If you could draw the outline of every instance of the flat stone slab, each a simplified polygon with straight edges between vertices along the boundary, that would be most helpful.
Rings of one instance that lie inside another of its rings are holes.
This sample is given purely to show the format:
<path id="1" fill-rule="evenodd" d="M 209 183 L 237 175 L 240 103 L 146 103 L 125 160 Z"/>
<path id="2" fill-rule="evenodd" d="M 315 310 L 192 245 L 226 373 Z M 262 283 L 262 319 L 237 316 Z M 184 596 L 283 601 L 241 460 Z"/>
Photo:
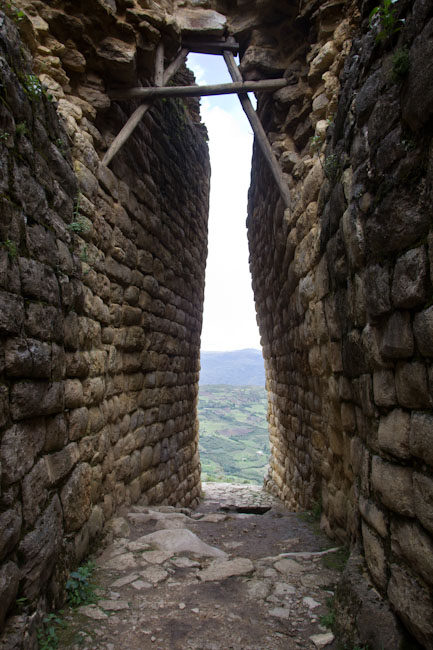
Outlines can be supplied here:
<path id="1" fill-rule="evenodd" d="M 204 542 L 196 535 L 187 529 L 168 529 L 154 532 L 144 536 L 140 540 L 147 542 L 158 549 L 167 551 L 173 554 L 176 553 L 189 552 L 200 556 L 217 557 L 225 557 L 228 555 L 223 551 Z"/>
<path id="2" fill-rule="evenodd" d="M 223 35 L 227 21 L 225 16 L 213 10 L 194 8 L 192 9 L 179 9 L 175 14 L 175 20 L 182 32 L 196 33 L 200 35 Z"/>
<path id="3" fill-rule="evenodd" d="M 165 580 L 169 575 L 167 571 L 160 567 L 156 566 L 151 566 L 144 570 L 145 571 L 140 571 L 140 576 L 144 577 L 144 580 L 153 584 L 156 584 Z"/>
<path id="4" fill-rule="evenodd" d="M 78 608 L 78 612 L 83 615 L 94 620 L 103 620 L 108 618 L 108 615 L 95 605 L 85 605 L 87 606 L 82 606 Z"/>
<path id="5" fill-rule="evenodd" d="M 141 559 L 146 561 L 148 564 L 158 565 L 162 564 L 168 560 L 172 555 L 172 553 L 165 551 L 148 551 L 142 554 Z"/>
<path id="6" fill-rule="evenodd" d="M 182 556 L 181 557 L 173 558 L 170 563 L 179 568 L 198 568 L 200 567 L 200 563 L 189 558 Z"/>
<path id="7" fill-rule="evenodd" d="M 235 576 L 246 575 L 252 572 L 254 568 L 252 561 L 247 558 L 236 558 L 232 560 L 215 560 L 205 569 L 199 572 L 198 576 L 203 582 L 208 581 L 212 581 L 223 580 L 229 577 Z"/>
<path id="8" fill-rule="evenodd" d="M 285 620 L 289 619 L 291 615 L 291 611 L 289 608 L 281 607 L 275 607 L 268 612 L 271 616 Z"/>
<path id="9" fill-rule="evenodd" d="M 118 600 L 110 600 L 98 600 L 98 606 L 103 609 L 110 611 L 117 611 L 128 610 L 129 606 L 126 601 Z"/>
<path id="10" fill-rule="evenodd" d="M 284 559 L 277 561 L 274 565 L 275 569 L 281 573 L 285 575 L 295 574 L 295 575 L 303 573 L 305 569 L 302 565 L 294 560 L 288 559 Z"/>
<path id="11" fill-rule="evenodd" d="M 132 573 L 127 575 L 120 578 L 111 584 L 112 589 L 113 588 L 119 588 L 123 586 L 127 585 L 133 582 L 139 578 L 138 573 Z"/>
<path id="12" fill-rule="evenodd" d="M 138 564 L 137 561 L 132 553 L 125 553 L 116 556 L 104 563 L 103 567 L 107 569 L 118 570 L 133 569 L 137 568 Z"/>
<path id="13" fill-rule="evenodd" d="M 310 639 L 316 647 L 316 648 L 321 649 L 325 647 L 333 642 L 335 638 L 333 634 L 330 632 L 329 632 L 321 634 L 313 635 L 309 637 Z"/>

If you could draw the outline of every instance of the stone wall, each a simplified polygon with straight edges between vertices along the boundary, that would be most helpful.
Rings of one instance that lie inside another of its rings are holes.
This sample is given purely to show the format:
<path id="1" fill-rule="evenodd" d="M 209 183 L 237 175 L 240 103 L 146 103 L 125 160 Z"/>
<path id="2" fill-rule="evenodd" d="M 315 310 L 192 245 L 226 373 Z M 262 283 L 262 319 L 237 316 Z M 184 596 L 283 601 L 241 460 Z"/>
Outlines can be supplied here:
<path id="1" fill-rule="evenodd" d="M 47 606 L 61 603 L 63 583 L 69 567 L 79 563 L 106 522 L 120 505 L 137 501 L 195 506 L 201 493 L 197 436 L 196 405 L 207 232 L 209 165 L 204 133 L 197 123 L 197 103 L 162 102 L 150 111 L 109 170 L 100 164 L 100 157 L 136 105 L 128 103 L 110 105 L 104 80 L 116 73 L 127 80 L 135 74 L 139 54 L 132 54 L 130 23 L 96 2 L 92 20 L 98 21 L 100 32 L 75 7 L 76 15 L 37 2 L 25 4 L 24 18 L 12 7 L 10 21 L 0 14 L 1 81 L 0 186 L 1 198 L 0 249 L 0 444 L 1 466 L 0 523 L 0 629 L 9 616 L 1 648 L 33 648 L 40 618 Z M 141 40 L 142 49 L 151 64 L 154 44 Z M 17 35 L 17 26 L 33 53 L 33 65 Z M 98 41 L 111 39 L 109 54 Z M 184 69 L 177 81 L 191 81 Z M 141 75 L 146 80 L 146 60 L 142 59 Z M 142 32 L 156 30 L 143 24 Z"/>
<path id="2" fill-rule="evenodd" d="M 255 151 L 248 217 L 251 267 L 266 366 L 272 458 L 267 485 L 292 506 L 312 507 L 315 502 L 322 505 L 321 525 L 331 536 L 357 545 L 365 559 L 370 587 L 364 587 L 365 567 L 353 556 L 340 591 L 340 629 L 350 643 L 368 643 L 371 648 L 401 648 L 401 622 L 409 639 L 407 647 L 433 648 L 432 610 L 433 559 L 432 401 L 433 387 L 432 362 L 432 189 L 431 120 L 433 105 L 429 80 L 432 49 L 432 3 L 399 1 L 395 7 L 398 31 L 379 39 L 380 25 L 370 27 L 368 17 L 375 3 L 359 3 L 360 13 L 348 3 L 302 3 L 305 47 L 282 61 L 294 84 L 259 102 L 259 110 L 292 192 L 293 208 L 285 211 L 259 152 Z M 282 22 L 257 34 L 247 67 L 260 77 L 261 62 L 278 55 L 278 36 L 283 32 Z"/>

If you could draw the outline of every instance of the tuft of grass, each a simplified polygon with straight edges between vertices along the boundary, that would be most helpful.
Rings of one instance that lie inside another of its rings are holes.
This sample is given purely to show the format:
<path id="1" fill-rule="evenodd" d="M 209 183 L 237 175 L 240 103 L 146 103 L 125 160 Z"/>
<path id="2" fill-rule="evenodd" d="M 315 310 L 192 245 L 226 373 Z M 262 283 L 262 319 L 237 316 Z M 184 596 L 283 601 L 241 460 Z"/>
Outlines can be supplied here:
<path id="1" fill-rule="evenodd" d="M 350 553 L 350 549 L 347 547 L 343 547 L 333 553 L 327 554 L 322 557 L 322 562 L 325 568 L 342 572 L 346 565 L 349 558 Z"/>

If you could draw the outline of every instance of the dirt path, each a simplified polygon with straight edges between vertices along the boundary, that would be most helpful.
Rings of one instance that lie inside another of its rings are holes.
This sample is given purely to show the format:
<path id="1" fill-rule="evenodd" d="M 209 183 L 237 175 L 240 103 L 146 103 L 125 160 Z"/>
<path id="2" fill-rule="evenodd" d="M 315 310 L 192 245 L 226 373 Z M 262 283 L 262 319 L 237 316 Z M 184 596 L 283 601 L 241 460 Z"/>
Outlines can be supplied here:
<path id="1" fill-rule="evenodd" d="M 339 575 L 337 570 L 329 568 L 335 561 L 336 553 L 319 554 L 331 544 L 300 516 L 286 511 L 279 501 L 255 486 L 235 486 L 227 484 L 204 484 L 205 499 L 195 512 L 167 507 L 132 506 L 112 522 L 113 538 L 96 560 L 97 568 L 94 578 L 100 589 L 98 604 L 65 611 L 68 627 L 61 635 L 59 647 L 92 650 L 255 650 L 331 649 L 336 645 L 329 631 L 320 626 L 319 618 L 328 612 L 326 604 Z"/>

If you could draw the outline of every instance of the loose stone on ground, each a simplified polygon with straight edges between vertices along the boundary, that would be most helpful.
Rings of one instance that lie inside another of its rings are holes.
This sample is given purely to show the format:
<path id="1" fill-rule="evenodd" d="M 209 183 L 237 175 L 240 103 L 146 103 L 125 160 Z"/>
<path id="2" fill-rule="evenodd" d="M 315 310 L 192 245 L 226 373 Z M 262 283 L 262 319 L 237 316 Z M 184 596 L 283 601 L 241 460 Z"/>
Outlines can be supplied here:
<path id="1" fill-rule="evenodd" d="M 96 559 L 97 569 L 95 579 L 102 593 L 98 603 L 67 612 L 68 639 L 82 637 L 81 645 L 61 640 L 59 648 L 94 650 L 145 650 L 150 647 L 165 650 L 298 650 L 335 649 L 334 636 L 320 624 L 320 617 L 328 612 L 326 603 L 339 576 L 338 572 L 325 567 L 322 552 L 330 543 L 298 515 L 287 511 L 277 499 L 263 492 L 259 486 L 204 484 L 205 498 L 194 514 L 166 507 L 133 507 L 123 512 L 124 518 L 109 527 L 108 544 Z M 161 524 L 175 524 L 180 521 L 185 527 L 159 528 Z M 124 524 L 127 520 L 130 524 L 128 537 Z"/>

